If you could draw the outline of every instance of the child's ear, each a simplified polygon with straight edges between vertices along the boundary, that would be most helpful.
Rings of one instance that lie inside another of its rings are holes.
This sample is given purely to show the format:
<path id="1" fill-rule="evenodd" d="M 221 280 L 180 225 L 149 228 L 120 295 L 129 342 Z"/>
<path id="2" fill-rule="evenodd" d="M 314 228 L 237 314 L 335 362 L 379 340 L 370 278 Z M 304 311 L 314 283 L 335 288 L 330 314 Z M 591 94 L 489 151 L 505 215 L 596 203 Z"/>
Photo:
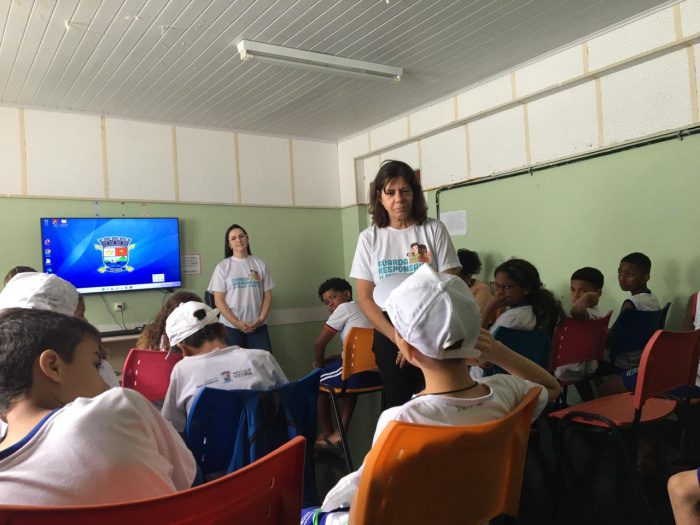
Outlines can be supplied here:
<path id="1" fill-rule="evenodd" d="M 346 301 L 347 302 L 351 300 L 352 299 L 351 294 L 352 293 L 348 290 L 344 290 L 343 292 L 343 296 Z"/>
<path id="2" fill-rule="evenodd" d="M 61 376 L 61 370 L 62 360 L 58 354 L 53 349 L 47 349 L 41 353 L 37 361 L 38 366 L 41 373 L 54 382 L 60 382 Z"/>

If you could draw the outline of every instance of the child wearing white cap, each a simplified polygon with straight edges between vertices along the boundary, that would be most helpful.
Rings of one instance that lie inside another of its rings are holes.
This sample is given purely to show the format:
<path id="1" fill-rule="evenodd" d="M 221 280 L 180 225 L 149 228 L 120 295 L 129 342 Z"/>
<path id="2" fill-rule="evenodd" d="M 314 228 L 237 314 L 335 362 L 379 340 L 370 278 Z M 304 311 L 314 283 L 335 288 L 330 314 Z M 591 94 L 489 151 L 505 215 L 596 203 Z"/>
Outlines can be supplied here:
<path id="1" fill-rule="evenodd" d="M 76 288 L 69 282 L 55 275 L 40 272 L 24 271 L 15 275 L 7 282 L 0 295 L 0 311 L 9 308 L 22 308 L 44 310 L 60 313 L 66 315 L 84 318 L 85 306 Z M 111 388 L 119 385 L 115 372 L 109 363 L 103 359 L 100 366 L 99 373 L 106 385 Z"/>
<path id="2" fill-rule="evenodd" d="M 182 353 L 184 358 L 176 364 L 172 371 L 169 386 L 161 413 L 175 428 L 178 432 L 184 432 L 187 415 L 197 393 L 204 386 L 229 390 L 238 389 L 254 389 L 261 390 L 274 388 L 287 383 L 287 379 L 272 354 L 268 351 L 256 349 L 246 349 L 236 346 L 226 347 L 224 326 L 218 322 L 218 311 L 200 302 L 191 301 L 180 304 L 168 317 L 166 323 L 166 333 L 171 345 L 171 349 Z"/>
<path id="3" fill-rule="evenodd" d="M 0 412 L 7 420 L 7 427 L 0 430 L 0 505 L 62 506 L 117 503 L 166 495 L 190 487 L 195 479 L 196 467 L 194 459 L 182 440 L 147 399 L 134 390 L 106 387 L 97 370 L 104 356 L 99 333 L 92 325 L 76 317 L 39 309 L 21 308 L 5 308 L 0 313 Z"/>
<path id="4" fill-rule="evenodd" d="M 425 389 L 403 405 L 391 408 L 381 413 L 374 436 L 375 442 L 389 422 L 393 420 L 433 425 L 462 425 L 479 424 L 502 417 L 513 409 L 532 387 L 539 387 L 541 391 L 534 417 L 538 416 L 548 401 L 555 399 L 559 393 L 559 384 L 548 372 L 494 340 L 489 332 L 480 328 L 480 310 L 466 284 L 455 276 L 437 273 L 428 265 L 424 265 L 392 291 L 386 304 L 388 314 L 395 328 L 397 345 L 406 360 L 423 371 L 425 379 Z M 328 512 L 343 507 L 349 507 L 359 482 L 362 467 L 357 471 L 346 476 L 326 495 L 321 511 Z M 476 381 L 469 375 L 469 367 L 486 361 L 496 364 L 510 373 L 496 375 Z M 341 523 L 343 518 L 336 513 L 328 516 L 326 523 Z"/>

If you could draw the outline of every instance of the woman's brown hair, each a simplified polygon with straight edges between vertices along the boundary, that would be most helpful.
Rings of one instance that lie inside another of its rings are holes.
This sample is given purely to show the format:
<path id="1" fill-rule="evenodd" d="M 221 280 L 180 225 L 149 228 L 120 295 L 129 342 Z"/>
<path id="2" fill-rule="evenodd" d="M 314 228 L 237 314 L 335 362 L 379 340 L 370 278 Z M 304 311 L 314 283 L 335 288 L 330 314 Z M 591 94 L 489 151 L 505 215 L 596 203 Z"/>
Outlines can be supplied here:
<path id="1" fill-rule="evenodd" d="M 373 181 L 370 185 L 369 202 L 369 209 L 373 224 L 379 227 L 384 227 L 389 226 L 390 222 L 389 216 L 381 202 L 381 193 L 390 181 L 397 178 L 402 178 L 411 186 L 413 193 L 413 197 L 410 218 L 417 224 L 421 224 L 427 219 L 427 204 L 424 197 L 422 187 L 413 169 L 407 164 L 400 161 L 388 160 L 383 162 Z"/>

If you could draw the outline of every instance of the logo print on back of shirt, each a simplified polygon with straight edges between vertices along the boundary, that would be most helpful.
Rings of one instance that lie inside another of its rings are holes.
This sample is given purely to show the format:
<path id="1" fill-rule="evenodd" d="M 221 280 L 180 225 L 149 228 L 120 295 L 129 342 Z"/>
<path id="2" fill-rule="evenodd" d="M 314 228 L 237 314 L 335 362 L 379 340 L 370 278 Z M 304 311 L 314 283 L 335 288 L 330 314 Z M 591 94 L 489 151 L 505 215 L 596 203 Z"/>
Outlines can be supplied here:
<path id="1" fill-rule="evenodd" d="M 230 371 L 224 371 L 220 373 L 223 378 L 224 384 L 227 384 L 231 382 L 232 380 Z"/>

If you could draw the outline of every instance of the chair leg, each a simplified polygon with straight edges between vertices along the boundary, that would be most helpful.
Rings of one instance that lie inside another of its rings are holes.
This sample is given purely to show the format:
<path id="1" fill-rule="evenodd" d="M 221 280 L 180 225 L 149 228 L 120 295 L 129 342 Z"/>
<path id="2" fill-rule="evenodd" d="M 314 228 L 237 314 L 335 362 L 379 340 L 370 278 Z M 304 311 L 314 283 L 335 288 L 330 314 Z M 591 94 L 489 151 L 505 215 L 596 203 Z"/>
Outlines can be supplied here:
<path id="1" fill-rule="evenodd" d="M 337 398 L 333 392 L 333 388 L 328 388 L 328 393 L 330 397 L 335 421 L 341 438 L 341 445 L 347 468 L 349 473 L 354 471 L 353 465 L 347 439 L 346 429 L 345 429 L 340 416 L 340 412 Z"/>

